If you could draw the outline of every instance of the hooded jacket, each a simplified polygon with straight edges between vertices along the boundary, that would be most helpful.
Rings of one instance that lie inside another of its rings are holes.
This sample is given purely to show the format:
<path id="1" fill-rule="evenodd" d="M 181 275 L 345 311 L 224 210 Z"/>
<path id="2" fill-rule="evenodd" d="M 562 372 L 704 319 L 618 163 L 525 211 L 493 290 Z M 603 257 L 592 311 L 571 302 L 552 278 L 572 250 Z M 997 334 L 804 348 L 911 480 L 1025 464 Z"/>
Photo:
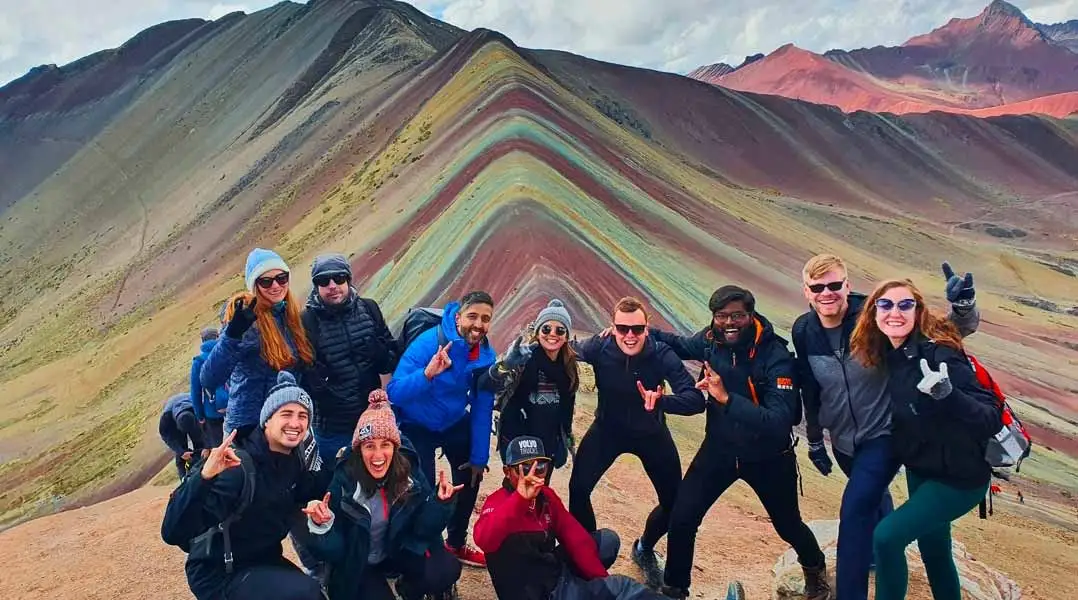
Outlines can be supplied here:
<path id="1" fill-rule="evenodd" d="M 193 357 L 190 378 L 190 396 L 195 414 L 199 421 L 208 420 L 214 420 L 218 421 L 224 419 L 228 404 L 228 392 L 227 385 L 219 385 L 210 393 L 210 388 L 203 388 L 200 377 L 202 368 L 218 340 L 214 339 L 202 342 L 200 346 L 200 353 Z M 201 399 L 197 402 L 193 399 Z"/>
<path id="2" fill-rule="evenodd" d="M 197 454 L 204 446 L 202 432 L 192 417 L 194 413 L 191 401 L 187 394 L 177 394 L 170 397 L 166 403 L 159 420 L 159 434 L 163 442 L 177 455 L 190 451 Z M 184 420 L 182 416 L 184 412 L 190 413 L 186 421 L 189 431 L 183 429 L 181 424 Z"/>
<path id="3" fill-rule="evenodd" d="M 203 388 L 212 389 L 227 384 L 229 392 L 229 406 L 225 419 L 228 430 L 244 428 L 250 429 L 258 427 L 261 408 L 271 389 L 277 382 L 278 373 L 261 357 L 261 335 L 256 321 L 239 340 L 223 334 L 214 346 L 202 367 L 200 379 Z M 285 308 L 283 302 L 272 308 L 275 321 L 298 364 L 289 369 L 296 377 L 297 383 L 304 384 L 303 375 L 310 366 L 301 364 L 292 334 L 285 322 Z"/>
<path id="4" fill-rule="evenodd" d="M 575 406 L 576 392 L 572 389 L 569 374 L 560 359 L 553 360 L 540 348 L 535 351 L 525 365 L 500 374 L 496 366 L 489 369 L 487 375 L 481 376 L 480 385 L 484 385 L 488 379 L 498 391 L 498 395 L 505 397 L 499 421 L 497 446 L 499 453 L 503 452 L 509 441 L 518 436 L 528 435 L 540 438 L 555 467 L 559 468 L 566 463 L 568 456 L 567 436 L 571 434 Z"/>
<path id="5" fill-rule="evenodd" d="M 744 461 L 766 460 L 790 449 L 793 438 L 792 429 L 800 420 L 800 401 L 794 383 L 794 357 L 788 349 L 788 342 L 776 334 L 769 320 L 756 312 L 751 329 L 751 339 L 731 345 L 716 341 L 712 327 L 708 326 L 689 338 L 653 329 L 650 334 L 669 345 L 682 360 L 707 361 L 714 372 L 720 376 L 729 395 L 728 402 L 724 405 L 710 397 L 706 405 L 706 431 L 704 444 L 713 452 L 730 455 Z"/>
<path id="6" fill-rule="evenodd" d="M 797 318 L 792 328 L 792 339 L 796 351 L 797 379 L 805 411 L 806 435 L 810 442 L 823 441 L 823 429 L 827 429 L 834 449 L 848 456 L 853 456 L 857 447 L 866 441 L 889 434 L 891 430 L 891 403 L 888 395 L 886 374 L 878 369 L 865 368 L 850 353 L 850 337 L 867 300 L 864 294 L 851 292 L 847 298 L 848 307 L 841 324 L 838 350 L 833 349 L 818 315 L 812 309 Z M 949 317 L 964 337 L 976 331 L 980 318 L 975 306 L 960 309 L 952 307 Z"/>
<path id="7" fill-rule="evenodd" d="M 356 481 L 347 473 L 346 464 L 353 452 L 350 446 L 341 449 L 330 487 L 330 508 L 334 515 L 331 522 L 321 528 L 310 523 L 312 535 L 305 539 L 312 554 L 330 564 L 330 575 L 326 587 L 330 598 L 354 599 L 366 568 L 370 546 L 371 513 L 363 501 L 363 492 Z M 391 560 L 404 551 L 422 557 L 431 547 L 442 544 L 441 533 L 448 522 L 456 496 L 448 502 L 441 502 L 418 467 L 419 462 L 411 443 L 405 436 L 397 453 L 412 464 L 409 489 L 405 500 L 391 503 L 382 487 L 377 491 L 382 497 L 383 506 L 388 507 L 388 526 L 385 543 L 386 560 Z"/>
<path id="8" fill-rule="evenodd" d="M 486 555 L 488 568 L 498 599 L 548 600 L 569 564 L 585 580 L 607 577 L 608 573 L 600 560 L 598 549 L 593 539 L 578 521 L 574 519 L 552 487 L 543 487 L 534 501 L 530 502 L 514 490 L 506 478 L 501 488 L 489 495 L 474 526 L 473 536 L 476 544 Z"/>
<path id="9" fill-rule="evenodd" d="M 281 543 L 300 514 L 299 510 L 310 500 L 322 498 L 329 482 L 330 470 L 310 471 L 306 469 L 299 448 L 286 455 L 271 451 L 262 428 L 257 428 L 237 445 L 249 453 L 255 464 L 256 474 L 255 493 L 243 516 L 229 527 L 234 563 L 233 577 L 249 567 L 264 565 L 280 565 L 285 560 Z M 161 536 L 167 544 L 178 546 L 187 551 L 190 541 L 234 512 L 239 502 L 245 479 L 243 469 L 238 467 L 225 470 L 209 481 L 200 476 L 204 461 L 200 461 L 172 493 L 163 518 Z M 222 535 L 214 537 L 210 558 L 194 559 L 189 555 L 184 566 L 190 588 L 197 600 L 223 600 L 223 592 L 230 579 L 224 565 Z"/>
<path id="10" fill-rule="evenodd" d="M 489 459 L 489 445 L 492 420 L 494 394 L 489 388 L 477 386 L 478 377 L 495 361 L 496 354 L 487 338 L 480 344 L 478 357 L 471 360 L 469 347 L 457 330 L 455 319 L 460 307 L 458 302 L 450 302 L 445 308 L 440 326 L 446 340 L 450 342 L 449 355 L 452 363 L 449 369 L 428 381 L 423 371 L 439 348 L 437 328 L 432 327 L 418 335 L 406 349 L 386 389 L 402 426 L 417 426 L 432 432 L 443 432 L 467 416 L 470 420 L 471 432 L 471 449 L 469 461 L 474 466 L 485 466 Z"/>
<path id="11" fill-rule="evenodd" d="M 317 430 L 340 433 L 350 433 L 368 404 L 367 398 L 371 391 L 381 387 L 380 373 L 393 373 L 398 361 L 397 345 L 376 302 L 370 299 L 360 297 L 354 288 L 350 288 L 349 298 L 339 306 L 326 305 L 315 288 L 311 293 L 301 318 L 315 353 L 315 363 L 306 383 L 316 407 L 314 425 Z"/>
<path id="12" fill-rule="evenodd" d="M 665 427 L 665 414 L 692 415 L 705 411 L 705 400 L 673 349 L 663 342 L 647 337 L 640 353 L 631 357 L 623 353 L 613 335 L 605 337 L 597 335 L 583 342 L 571 342 L 580 360 L 593 366 L 598 394 L 596 413 L 596 423 L 628 435 L 649 435 L 661 432 Z M 637 386 L 639 380 L 647 390 L 654 390 L 661 384 L 668 382 L 672 388 L 673 394 L 664 394 L 651 412 L 647 411 Z"/>
<path id="13" fill-rule="evenodd" d="M 991 468 L 985 457 L 987 442 L 1002 428 L 1002 409 L 995 395 L 979 383 L 968 359 L 961 351 L 938 344 L 916 332 L 902 346 L 887 353 L 885 360 L 893 417 L 893 447 L 895 455 L 911 473 L 959 488 L 972 489 L 988 485 L 991 477 Z M 931 370 L 938 371 L 940 363 L 946 363 L 952 391 L 947 397 L 937 400 L 919 391 L 917 385 L 923 376 L 920 365 L 921 358 L 925 358 Z"/>

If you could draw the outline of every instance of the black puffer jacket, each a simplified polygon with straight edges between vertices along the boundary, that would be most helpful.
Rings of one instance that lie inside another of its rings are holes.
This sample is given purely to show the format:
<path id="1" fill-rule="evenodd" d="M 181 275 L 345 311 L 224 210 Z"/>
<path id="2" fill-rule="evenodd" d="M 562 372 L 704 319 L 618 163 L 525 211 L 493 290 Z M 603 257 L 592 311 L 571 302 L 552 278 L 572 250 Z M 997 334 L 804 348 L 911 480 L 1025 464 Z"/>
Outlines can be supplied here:
<path id="1" fill-rule="evenodd" d="M 1002 412 L 994 394 L 980 385 L 968 360 L 962 352 L 936 343 L 915 333 L 904 345 L 889 352 L 885 358 L 893 413 L 892 424 L 894 454 L 910 472 L 960 488 L 971 489 L 986 485 L 991 478 L 991 468 L 985 458 L 987 441 L 1002 428 Z M 918 390 L 917 385 L 923 376 L 920 365 L 920 358 L 925 358 L 932 370 L 939 371 L 939 364 L 945 362 L 953 391 L 945 398 L 936 400 Z"/>
<path id="2" fill-rule="evenodd" d="M 682 360 L 708 361 L 713 371 L 721 377 L 729 395 L 729 401 L 724 405 L 709 397 L 706 410 L 707 415 L 705 444 L 714 452 L 734 456 L 744 461 L 766 460 L 790 449 L 793 440 L 792 429 L 801 419 L 800 400 L 794 385 L 794 358 L 787 345 L 787 341 L 775 333 L 772 325 L 763 315 L 755 314 L 753 338 L 735 346 L 716 342 L 710 326 L 688 338 L 653 329 L 650 335 L 670 346 Z"/>
<path id="3" fill-rule="evenodd" d="M 353 287 L 349 299 L 339 306 L 326 306 L 314 288 L 309 297 L 301 319 L 315 351 L 315 364 L 312 374 L 305 383 L 315 403 L 314 426 L 320 430 L 335 433 L 351 433 L 359 417 L 367 407 L 369 391 L 381 387 L 380 374 L 393 372 L 398 362 L 397 344 L 387 326 L 377 303 L 371 299 L 361 298 Z"/>

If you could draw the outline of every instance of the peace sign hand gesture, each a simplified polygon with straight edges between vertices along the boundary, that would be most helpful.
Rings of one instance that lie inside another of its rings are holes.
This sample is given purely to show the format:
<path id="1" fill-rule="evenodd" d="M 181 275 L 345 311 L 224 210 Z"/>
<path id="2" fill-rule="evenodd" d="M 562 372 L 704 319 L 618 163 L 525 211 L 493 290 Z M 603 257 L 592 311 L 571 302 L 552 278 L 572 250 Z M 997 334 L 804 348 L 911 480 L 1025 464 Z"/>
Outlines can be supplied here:
<path id="1" fill-rule="evenodd" d="M 464 483 L 453 487 L 452 483 L 446 480 L 444 469 L 439 471 L 437 491 L 437 496 L 440 501 L 444 502 L 448 501 L 458 492 L 464 487 Z"/>
<path id="2" fill-rule="evenodd" d="M 306 508 L 301 509 L 303 513 L 307 515 L 315 525 L 322 526 L 330 522 L 334 518 L 334 513 L 330 510 L 329 505 L 331 495 L 328 491 L 322 500 L 312 500 L 307 504 Z"/>
<path id="3" fill-rule="evenodd" d="M 433 378 L 449 369 L 453 364 L 448 354 L 448 350 L 452 343 L 451 339 L 446 345 L 439 348 L 424 370 L 424 373 L 428 380 L 432 380 Z"/>
<path id="4" fill-rule="evenodd" d="M 535 499 L 545 484 L 544 478 L 534 474 L 538 461 L 534 461 L 527 465 L 519 465 L 517 468 L 520 475 L 517 483 L 516 490 L 521 496 L 530 501 Z"/>
<path id="5" fill-rule="evenodd" d="M 696 383 L 696 388 L 706 392 L 720 404 L 726 404 L 729 400 L 729 395 L 725 387 L 721 376 L 712 371 L 709 363 L 704 362 L 704 377 Z"/>
<path id="6" fill-rule="evenodd" d="M 242 462 L 230 445 L 234 440 L 238 430 L 232 430 L 220 445 L 211 449 L 209 455 L 206 459 L 201 470 L 201 475 L 204 480 L 211 480 L 225 470 L 239 466 Z"/>
<path id="7" fill-rule="evenodd" d="M 658 401 L 663 395 L 664 388 L 661 382 L 655 390 L 649 390 L 645 389 L 642 383 L 638 380 L 637 383 L 637 388 L 644 401 L 645 410 L 649 412 L 653 411 Z"/>

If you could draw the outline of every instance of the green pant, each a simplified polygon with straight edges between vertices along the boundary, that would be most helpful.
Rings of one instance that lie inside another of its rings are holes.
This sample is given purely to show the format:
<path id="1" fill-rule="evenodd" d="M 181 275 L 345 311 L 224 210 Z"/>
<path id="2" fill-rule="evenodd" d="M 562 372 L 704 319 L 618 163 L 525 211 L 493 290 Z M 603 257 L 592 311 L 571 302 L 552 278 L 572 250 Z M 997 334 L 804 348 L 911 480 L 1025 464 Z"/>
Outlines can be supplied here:
<path id="1" fill-rule="evenodd" d="M 974 489 L 962 489 L 953 487 L 935 480 L 925 479 L 906 471 L 909 499 L 880 522 L 874 531 L 873 544 L 876 564 L 875 581 L 875 600 L 905 600 L 909 573 L 904 549 L 916 539 L 934 600 L 961 600 L 960 582 L 952 554 L 950 530 L 951 522 L 967 513 L 981 502 L 987 492 L 988 484 Z"/>

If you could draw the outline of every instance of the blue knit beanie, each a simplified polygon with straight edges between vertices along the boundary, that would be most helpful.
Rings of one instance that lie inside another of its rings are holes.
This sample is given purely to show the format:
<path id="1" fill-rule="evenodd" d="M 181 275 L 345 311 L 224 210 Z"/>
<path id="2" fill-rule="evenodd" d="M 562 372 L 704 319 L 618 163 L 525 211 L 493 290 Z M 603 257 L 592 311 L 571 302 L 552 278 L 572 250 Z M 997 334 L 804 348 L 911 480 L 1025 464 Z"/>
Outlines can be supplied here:
<path id="1" fill-rule="evenodd" d="M 279 409 L 288 404 L 296 403 L 305 407 L 312 418 L 313 416 L 313 408 L 312 401 L 307 392 L 297 385 L 295 377 L 289 371 L 280 371 L 277 378 L 278 383 L 270 391 L 262 407 L 260 415 L 260 427 L 264 428 L 267 422 Z"/>
<path id="2" fill-rule="evenodd" d="M 247 258 L 245 270 L 245 286 L 252 293 L 256 293 L 255 287 L 257 279 L 264 274 L 272 270 L 279 269 L 286 272 L 290 272 L 288 265 L 275 251 L 258 248 L 254 248 L 250 253 Z"/>
<path id="3" fill-rule="evenodd" d="M 571 319 L 561 300 L 552 298 L 547 307 L 540 312 L 535 322 L 537 328 L 547 321 L 555 321 L 564 325 L 567 330 L 571 330 Z"/>

